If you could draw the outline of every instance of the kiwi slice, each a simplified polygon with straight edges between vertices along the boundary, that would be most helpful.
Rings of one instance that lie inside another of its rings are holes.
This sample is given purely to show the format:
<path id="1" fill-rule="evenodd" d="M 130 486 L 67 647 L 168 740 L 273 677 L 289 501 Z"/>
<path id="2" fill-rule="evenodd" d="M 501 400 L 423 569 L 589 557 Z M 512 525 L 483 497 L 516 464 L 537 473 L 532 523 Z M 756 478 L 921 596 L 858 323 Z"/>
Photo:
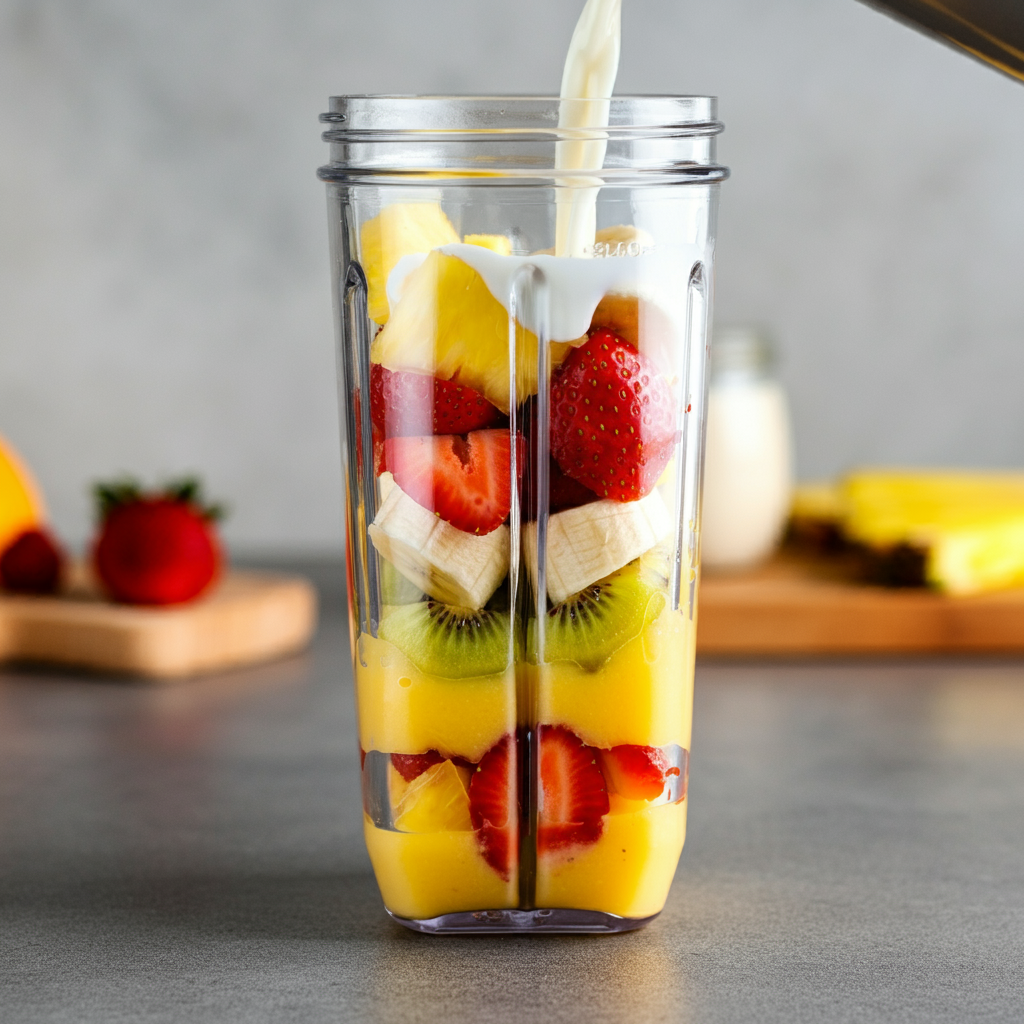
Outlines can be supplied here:
<path id="1" fill-rule="evenodd" d="M 421 672 L 426 674 L 450 678 L 464 678 L 488 675 L 504 671 L 509 664 L 509 617 L 507 613 L 484 609 L 476 610 L 457 607 L 434 600 L 428 600 L 412 604 L 385 606 L 377 634 L 403 651 Z"/>
<path id="2" fill-rule="evenodd" d="M 637 559 L 611 574 L 597 581 L 550 609 L 547 614 L 545 630 L 545 662 L 571 661 L 588 671 L 596 671 L 621 647 L 641 634 L 647 624 L 659 615 L 665 604 L 665 596 L 651 572 Z M 536 620 L 530 622 L 529 648 L 536 651 Z"/>

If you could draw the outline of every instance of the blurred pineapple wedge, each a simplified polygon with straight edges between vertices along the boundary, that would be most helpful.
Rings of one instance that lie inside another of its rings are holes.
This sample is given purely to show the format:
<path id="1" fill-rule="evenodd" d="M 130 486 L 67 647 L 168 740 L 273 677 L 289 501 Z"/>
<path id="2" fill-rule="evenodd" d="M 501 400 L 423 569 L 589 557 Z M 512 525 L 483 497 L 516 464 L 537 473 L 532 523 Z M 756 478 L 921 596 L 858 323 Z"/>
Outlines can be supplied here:
<path id="1" fill-rule="evenodd" d="M 798 491 L 794 504 L 794 522 L 817 519 L 837 526 L 844 539 L 882 557 L 900 548 L 917 551 L 923 559 L 923 582 L 946 593 L 964 595 L 1015 586 L 1024 586 L 1024 473 L 993 473 L 946 471 L 858 471 L 846 477 L 831 491 L 819 484 Z"/>

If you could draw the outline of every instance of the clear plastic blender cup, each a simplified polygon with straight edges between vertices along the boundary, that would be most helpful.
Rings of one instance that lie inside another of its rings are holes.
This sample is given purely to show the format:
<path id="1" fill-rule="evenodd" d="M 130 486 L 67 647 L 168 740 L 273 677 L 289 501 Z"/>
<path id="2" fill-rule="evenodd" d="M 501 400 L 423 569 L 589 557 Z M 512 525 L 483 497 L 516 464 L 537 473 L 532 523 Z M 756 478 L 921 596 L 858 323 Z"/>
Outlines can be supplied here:
<path id="1" fill-rule="evenodd" d="M 360 735 L 365 837 L 387 911 L 408 927 L 430 932 L 617 931 L 638 927 L 662 910 L 684 841 L 691 721 L 706 373 L 718 189 L 728 172 L 715 162 L 716 102 L 708 97 L 614 97 L 607 127 L 560 129 L 558 98 L 335 97 L 323 116 L 332 159 L 318 173 L 327 184 L 346 490 L 348 598 Z M 581 139 L 605 143 L 603 166 L 556 171 L 556 145 Z M 554 252 L 559 206 L 583 231 L 585 244 L 571 255 Z"/>

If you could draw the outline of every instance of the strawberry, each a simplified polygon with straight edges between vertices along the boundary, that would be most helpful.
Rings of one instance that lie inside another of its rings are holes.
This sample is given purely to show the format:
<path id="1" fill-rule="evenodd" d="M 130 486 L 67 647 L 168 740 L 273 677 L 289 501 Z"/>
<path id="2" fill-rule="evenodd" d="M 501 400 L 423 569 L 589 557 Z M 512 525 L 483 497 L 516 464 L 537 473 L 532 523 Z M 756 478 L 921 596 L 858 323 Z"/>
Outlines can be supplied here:
<path id="1" fill-rule="evenodd" d="M 202 506 L 198 482 L 188 479 L 169 485 L 161 491 L 145 494 L 131 481 L 96 487 L 101 516 L 100 532 L 94 546 L 93 558 L 97 574 L 114 600 L 127 603 L 163 605 L 189 601 L 206 589 L 220 572 L 223 557 L 212 521 L 220 515 L 219 508 Z"/>
<path id="2" fill-rule="evenodd" d="M 603 827 L 603 817 L 609 810 L 607 787 L 598 762 L 596 749 L 585 745 L 575 734 L 560 726 L 540 726 L 539 733 L 540 782 L 541 794 L 538 827 L 538 851 L 542 853 L 575 844 L 594 842 L 600 837 Z"/>
<path id="3" fill-rule="evenodd" d="M 11 541 L 0 556 L 0 586 L 12 592 L 28 594 L 49 594 L 55 592 L 58 588 L 64 565 L 64 556 L 60 548 L 49 533 L 39 529 L 27 529 Z"/>
<path id="4" fill-rule="evenodd" d="M 668 757 L 661 748 L 629 744 L 624 744 L 600 752 L 601 768 L 610 788 L 627 799 L 652 801 L 661 796 L 664 791 L 668 773 L 679 775 L 679 769 L 671 767 Z"/>
<path id="5" fill-rule="evenodd" d="M 604 497 L 622 501 L 638 500 L 651 491 L 671 457 L 676 438 L 676 406 L 670 386 L 651 362 L 631 345 L 605 328 L 595 330 L 584 344 L 573 350 L 553 375 L 551 386 L 551 452 L 565 474 Z"/>
<path id="6" fill-rule="evenodd" d="M 497 528 L 508 517 L 511 503 L 510 476 L 510 445 L 508 432 L 503 430 L 473 431 L 464 437 L 458 435 L 390 438 L 385 442 L 386 462 L 398 485 L 421 506 L 431 510 L 455 527 L 469 533 L 486 534 Z"/>
<path id="7" fill-rule="evenodd" d="M 392 764 L 406 782 L 411 782 L 420 775 L 434 765 L 440 763 L 445 760 L 438 751 L 431 749 L 422 754 L 414 754 L 410 755 L 394 753 L 390 755 Z"/>
<path id="8" fill-rule="evenodd" d="M 469 787 L 470 814 L 484 860 L 507 882 L 518 859 L 518 802 L 516 796 L 516 747 L 512 736 L 506 735 L 486 753 L 473 773 Z"/>
<path id="9" fill-rule="evenodd" d="M 597 495 L 584 485 L 565 475 L 553 458 L 549 458 L 549 492 L 548 509 L 551 514 L 577 507 L 599 500 Z M 524 498 L 523 513 L 526 520 L 533 521 L 536 517 L 536 484 L 533 473 L 534 465 L 532 459 L 528 467 L 529 477 L 529 487 L 528 496 Z"/>
<path id="10" fill-rule="evenodd" d="M 387 437 L 420 436 L 431 434 L 461 434 L 493 426 L 501 421 L 502 415 L 481 393 L 454 381 L 440 380 L 422 373 L 389 370 L 375 362 L 370 369 L 371 422 Z"/>

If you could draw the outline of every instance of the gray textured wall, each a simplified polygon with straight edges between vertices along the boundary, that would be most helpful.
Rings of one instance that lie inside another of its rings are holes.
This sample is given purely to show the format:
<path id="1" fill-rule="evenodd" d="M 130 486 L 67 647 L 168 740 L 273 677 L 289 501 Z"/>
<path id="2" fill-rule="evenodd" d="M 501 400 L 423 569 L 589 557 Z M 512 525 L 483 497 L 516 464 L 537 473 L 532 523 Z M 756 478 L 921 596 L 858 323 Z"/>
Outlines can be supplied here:
<path id="1" fill-rule="evenodd" d="M 235 509 L 227 535 L 240 548 L 326 548 L 339 543 L 341 518 L 323 196 L 313 170 L 325 158 L 316 117 L 330 92 L 553 91 L 581 0 L 435 0 L 176 0 L 0 0 L 0 426 L 38 470 L 60 531 L 79 543 L 89 530 L 88 480 L 125 468 L 152 476 L 195 467 Z M 619 91 L 715 92 L 728 128 L 720 152 L 735 174 L 723 191 L 719 254 L 718 320 L 764 323 L 777 337 L 796 422 L 799 473 L 806 478 L 863 461 L 1024 465 L 1024 88 L 849 0 L 626 0 Z"/>

